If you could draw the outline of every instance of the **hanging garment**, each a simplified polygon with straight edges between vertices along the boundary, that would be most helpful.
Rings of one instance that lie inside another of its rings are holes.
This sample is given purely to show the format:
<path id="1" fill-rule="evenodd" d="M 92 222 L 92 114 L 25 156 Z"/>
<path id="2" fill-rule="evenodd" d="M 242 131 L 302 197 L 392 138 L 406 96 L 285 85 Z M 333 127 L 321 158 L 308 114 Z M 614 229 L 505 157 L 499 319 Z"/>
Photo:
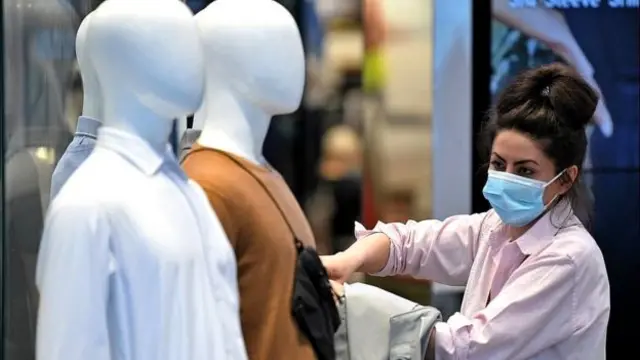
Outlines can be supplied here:
<path id="1" fill-rule="evenodd" d="M 97 120 L 89 117 L 79 116 L 77 127 L 73 139 L 66 149 L 56 166 L 51 177 L 51 183 L 50 198 L 54 198 L 69 178 L 88 157 L 95 147 L 98 130 L 102 124 Z"/>

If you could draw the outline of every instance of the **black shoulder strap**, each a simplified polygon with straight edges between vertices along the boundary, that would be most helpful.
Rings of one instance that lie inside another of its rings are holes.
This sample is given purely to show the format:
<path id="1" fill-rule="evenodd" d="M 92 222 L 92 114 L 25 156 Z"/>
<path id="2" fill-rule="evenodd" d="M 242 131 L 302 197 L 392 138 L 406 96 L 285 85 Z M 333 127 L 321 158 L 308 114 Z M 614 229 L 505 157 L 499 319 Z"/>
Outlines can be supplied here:
<path id="1" fill-rule="evenodd" d="M 273 195 L 266 185 L 252 172 L 243 164 L 237 159 L 225 152 L 220 150 L 209 148 L 197 148 L 188 152 L 183 158 L 181 162 L 182 164 L 186 159 L 187 157 L 194 153 L 202 151 L 212 151 L 222 155 L 229 160 L 235 163 L 253 178 L 262 188 L 277 208 L 290 231 L 294 238 L 294 242 L 297 248 L 302 246 L 301 242 L 296 235 L 294 230 L 284 212 L 280 206 L 278 202 Z"/>

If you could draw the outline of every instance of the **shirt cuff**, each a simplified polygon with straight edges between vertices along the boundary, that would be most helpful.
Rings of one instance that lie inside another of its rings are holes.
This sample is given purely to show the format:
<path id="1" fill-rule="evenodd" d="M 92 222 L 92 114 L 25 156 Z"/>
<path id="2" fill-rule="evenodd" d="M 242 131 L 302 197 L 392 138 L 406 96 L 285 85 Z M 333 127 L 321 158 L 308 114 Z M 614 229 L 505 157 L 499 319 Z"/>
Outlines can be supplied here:
<path id="1" fill-rule="evenodd" d="M 392 244 L 394 244 L 394 240 L 389 234 L 393 232 L 385 231 L 386 223 L 378 222 L 374 228 L 368 231 L 360 222 L 355 222 L 355 226 L 354 233 L 357 241 L 374 234 L 382 233 L 391 239 L 390 243 L 389 256 L 387 262 L 383 268 L 379 272 L 371 273 L 370 275 L 383 277 L 388 276 L 395 275 L 393 270 L 395 266 L 396 254 L 396 247 Z"/>
<path id="2" fill-rule="evenodd" d="M 466 360 L 468 356 L 469 345 L 470 341 L 470 327 L 473 323 L 461 313 L 456 313 L 451 316 L 447 322 L 436 323 L 435 328 L 435 360 L 449 360 L 453 359 L 460 360 Z"/>

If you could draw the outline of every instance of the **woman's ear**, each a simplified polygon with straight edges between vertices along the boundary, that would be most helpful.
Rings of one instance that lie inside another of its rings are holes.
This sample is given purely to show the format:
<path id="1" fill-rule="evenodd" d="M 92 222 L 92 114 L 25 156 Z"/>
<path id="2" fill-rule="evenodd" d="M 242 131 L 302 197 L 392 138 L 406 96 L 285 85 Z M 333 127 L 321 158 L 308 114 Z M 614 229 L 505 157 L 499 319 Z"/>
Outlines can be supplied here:
<path id="1" fill-rule="evenodd" d="M 565 174 L 564 174 L 560 177 L 561 191 L 562 194 L 568 192 L 571 187 L 575 182 L 578 176 L 579 172 L 579 170 L 577 166 L 573 165 L 565 170 Z"/>

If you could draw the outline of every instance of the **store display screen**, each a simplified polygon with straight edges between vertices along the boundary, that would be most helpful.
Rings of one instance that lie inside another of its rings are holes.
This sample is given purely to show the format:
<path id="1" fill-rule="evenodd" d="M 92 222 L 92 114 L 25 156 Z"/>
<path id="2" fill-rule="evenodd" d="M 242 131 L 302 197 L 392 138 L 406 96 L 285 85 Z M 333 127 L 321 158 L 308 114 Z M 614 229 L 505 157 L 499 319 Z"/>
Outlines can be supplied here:
<path id="1" fill-rule="evenodd" d="M 593 170 L 638 169 L 640 165 L 639 141 L 640 136 L 639 125 L 640 114 L 638 105 L 640 69 L 639 56 L 639 21 L 638 0 L 629 1 L 619 0 L 602 1 L 598 0 L 493 0 L 494 18 L 492 25 L 492 43 L 491 60 L 493 72 L 491 82 L 491 91 L 495 96 L 515 74 L 525 69 L 547 63 L 560 61 L 568 63 L 599 87 L 604 98 L 606 110 L 599 114 L 599 120 L 589 133 L 590 141 L 590 159 L 585 165 Z"/>

